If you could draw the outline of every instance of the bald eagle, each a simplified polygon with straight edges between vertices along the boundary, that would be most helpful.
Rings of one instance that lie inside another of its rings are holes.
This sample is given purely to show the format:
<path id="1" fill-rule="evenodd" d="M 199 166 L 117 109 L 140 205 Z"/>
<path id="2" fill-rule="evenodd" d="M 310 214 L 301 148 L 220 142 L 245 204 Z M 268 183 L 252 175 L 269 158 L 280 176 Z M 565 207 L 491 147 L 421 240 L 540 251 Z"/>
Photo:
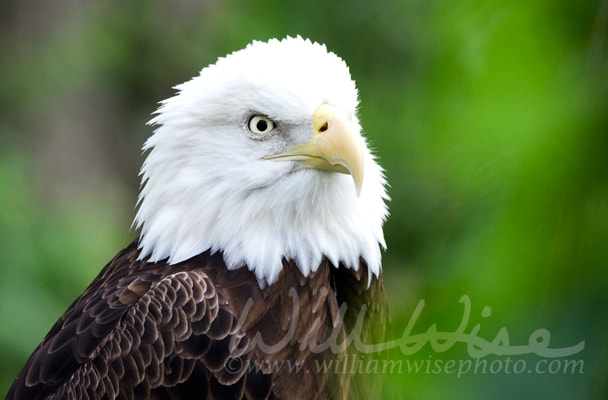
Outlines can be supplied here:
<path id="1" fill-rule="evenodd" d="M 382 228 L 387 215 L 384 173 L 365 142 L 357 116 L 358 92 L 344 61 L 321 45 L 299 37 L 253 43 L 203 69 L 197 77 L 176 87 L 176 95 L 162 102 L 150 123 L 156 130 L 142 148 L 148 153 L 141 170 L 142 183 L 134 225 L 141 236 L 117 254 L 57 322 L 31 356 L 8 393 L 8 399 L 283 399 L 370 398 L 374 388 L 345 363 L 357 353 L 360 361 L 369 359 L 353 343 L 375 344 L 384 340 L 388 316 L 381 270 L 381 250 L 385 245 Z"/>

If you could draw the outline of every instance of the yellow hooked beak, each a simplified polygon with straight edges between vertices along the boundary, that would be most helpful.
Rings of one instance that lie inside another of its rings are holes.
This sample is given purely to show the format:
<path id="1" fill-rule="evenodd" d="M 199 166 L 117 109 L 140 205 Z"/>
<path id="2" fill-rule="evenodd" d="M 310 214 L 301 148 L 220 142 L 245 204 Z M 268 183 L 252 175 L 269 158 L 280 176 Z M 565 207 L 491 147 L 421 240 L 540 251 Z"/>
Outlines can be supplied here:
<path id="1" fill-rule="evenodd" d="M 264 157 L 264 159 L 282 161 L 302 161 L 302 168 L 310 168 L 350 174 L 353 178 L 357 195 L 360 194 L 363 179 L 364 163 L 361 138 L 353 132 L 348 122 L 345 118 L 333 105 L 323 104 L 316 111 L 312 120 L 313 133 L 311 142 L 296 146 L 288 151 L 278 154 Z"/>

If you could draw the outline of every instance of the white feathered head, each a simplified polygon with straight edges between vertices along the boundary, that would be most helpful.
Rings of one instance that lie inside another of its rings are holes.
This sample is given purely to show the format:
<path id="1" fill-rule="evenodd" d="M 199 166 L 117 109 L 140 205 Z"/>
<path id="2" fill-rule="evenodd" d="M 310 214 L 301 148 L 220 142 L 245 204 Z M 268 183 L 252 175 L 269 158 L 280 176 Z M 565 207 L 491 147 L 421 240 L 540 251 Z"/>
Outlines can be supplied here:
<path id="1" fill-rule="evenodd" d="M 325 255 L 333 264 L 358 269 L 361 256 L 367 262 L 370 272 L 378 276 L 380 269 L 380 246 L 384 246 L 382 225 L 387 215 L 385 183 L 382 171 L 365 143 L 356 114 L 358 103 L 357 89 L 344 62 L 324 46 L 299 37 L 255 42 L 203 69 L 199 76 L 176 87 L 177 95 L 164 101 L 150 123 L 158 126 L 143 148 L 149 152 L 141 170 L 142 184 L 135 224 L 141 231 L 140 244 L 141 256 L 156 261 L 168 258 L 170 263 L 177 263 L 208 250 L 221 252 L 229 269 L 246 266 L 255 273 L 261 284 L 273 284 L 281 270 L 283 258 L 293 259 L 305 276 L 317 268 Z"/>

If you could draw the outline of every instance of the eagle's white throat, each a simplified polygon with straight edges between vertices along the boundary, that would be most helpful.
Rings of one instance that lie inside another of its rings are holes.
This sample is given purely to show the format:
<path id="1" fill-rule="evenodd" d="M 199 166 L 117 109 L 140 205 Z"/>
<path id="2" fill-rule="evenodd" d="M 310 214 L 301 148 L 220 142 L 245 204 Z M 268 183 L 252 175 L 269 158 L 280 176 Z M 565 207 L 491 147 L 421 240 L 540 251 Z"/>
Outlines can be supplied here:
<path id="1" fill-rule="evenodd" d="M 323 46 L 300 38 L 288 38 L 280 41 L 256 42 L 202 70 L 199 76 L 177 87 L 177 95 L 164 101 L 151 122 L 158 127 L 143 147 L 149 152 L 141 170 L 142 186 L 134 225 L 141 230 L 140 245 L 142 258 L 148 256 L 153 261 L 168 259 L 170 263 L 178 263 L 205 251 L 221 252 L 229 269 L 247 266 L 257 277 L 261 285 L 275 282 L 281 270 L 283 258 L 294 259 L 304 275 L 317 268 L 324 256 L 334 264 L 358 270 L 361 256 L 372 274 L 379 275 L 381 258 L 380 246 L 385 247 L 382 225 L 387 215 L 385 182 L 382 171 L 367 146 L 363 145 L 364 173 L 361 192 L 358 197 L 350 175 L 314 169 L 299 169 L 297 161 L 276 162 L 264 158 L 310 140 L 313 113 L 322 104 L 332 104 L 345 115 L 357 136 L 361 130 L 356 115 L 358 103 L 356 88 L 345 63 Z M 253 115 L 262 115 L 277 125 L 269 136 L 257 136 L 248 130 L 248 122 Z"/>

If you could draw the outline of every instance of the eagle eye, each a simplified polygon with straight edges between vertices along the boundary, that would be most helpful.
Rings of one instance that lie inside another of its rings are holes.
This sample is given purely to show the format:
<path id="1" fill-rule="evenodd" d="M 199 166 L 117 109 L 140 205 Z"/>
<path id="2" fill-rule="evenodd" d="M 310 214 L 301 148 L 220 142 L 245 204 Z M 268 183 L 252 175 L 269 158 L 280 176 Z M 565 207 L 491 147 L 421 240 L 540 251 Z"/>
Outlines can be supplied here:
<path id="1" fill-rule="evenodd" d="M 275 123 L 269 118 L 262 115 L 253 115 L 248 121 L 247 126 L 249 131 L 256 136 L 263 137 L 269 134 L 275 127 Z"/>

